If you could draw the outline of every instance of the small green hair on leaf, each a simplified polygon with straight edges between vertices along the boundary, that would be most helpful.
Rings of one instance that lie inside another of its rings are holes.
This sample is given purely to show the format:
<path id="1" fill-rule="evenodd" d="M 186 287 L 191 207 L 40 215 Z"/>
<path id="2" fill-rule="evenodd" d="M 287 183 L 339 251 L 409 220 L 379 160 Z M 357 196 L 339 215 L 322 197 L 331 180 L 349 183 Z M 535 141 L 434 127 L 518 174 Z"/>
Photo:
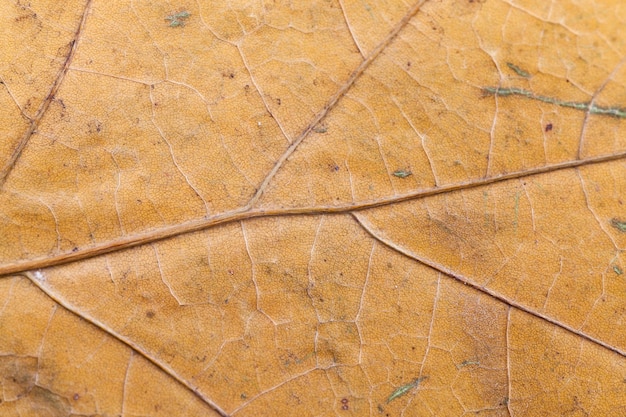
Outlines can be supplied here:
<path id="1" fill-rule="evenodd" d="M 170 21 L 169 27 L 175 27 L 184 26 L 185 22 L 185 20 L 189 18 L 191 14 L 187 11 L 183 11 L 168 16 L 164 19 Z"/>
<path id="2" fill-rule="evenodd" d="M 474 365 L 479 366 L 480 364 L 480 362 L 476 360 L 466 360 L 464 361 L 458 365 L 457 364 L 457 369 L 459 369 L 467 366 Z"/>
<path id="3" fill-rule="evenodd" d="M 611 221 L 611 225 L 616 229 L 622 232 L 626 233 L 626 221 L 620 220 L 616 218 L 613 218 Z"/>
<path id="4" fill-rule="evenodd" d="M 418 387 L 421 381 L 425 380 L 428 376 L 423 376 L 425 377 L 420 377 L 415 379 L 411 382 L 407 384 L 401 386 L 396 389 L 389 397 L 386 402 L 389 403 L 395 399 L 400 397 L 406 394 L 414 388 Z"/>
<path id="5" fill-rule="evenodd" d="M 546 103 L 559 106 L 588 112 L 589 114 L 626 119 L 626 108 L 617 106 L 611 107 L 598 106 L 593 102 L 583 102 L 567 101 L 556 98 L 533 93 L 533 92 L 522 88 L 512 87 L 507 88 L 487 86 L 481 89 L 484 97 L 491 95 L 503 97 L 514 96 L 520 96 Z"/>
<path id="6" fill-rule="evenodd" d="M 401 178 L 405 178 L 412 175 L 412 172 L 408 170 L 400 169 L 397 170 L 393 172 L 393 174 L 396 177 Z"/>
<path id="7" fill-rule="evenodd" d="M 518 75 L 524 78 L 531 78 L 531 74 L 512 63 L 508 62 L 505 64 Z"/>

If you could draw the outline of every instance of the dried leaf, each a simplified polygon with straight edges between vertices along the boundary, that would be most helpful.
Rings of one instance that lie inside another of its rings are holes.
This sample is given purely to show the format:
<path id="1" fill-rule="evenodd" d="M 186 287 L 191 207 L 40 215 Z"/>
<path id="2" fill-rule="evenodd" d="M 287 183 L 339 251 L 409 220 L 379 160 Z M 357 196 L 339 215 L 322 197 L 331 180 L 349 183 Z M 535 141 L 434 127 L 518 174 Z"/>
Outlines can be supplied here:
<path id="1" fill-rule="evenodd" d="M 365 415 L 467 415 L 475 412 L 520 416 L 583 414 L 599 416 L 626 414 L 626 306 L 624 196 L 626 192 L 626 79 L 624 17 L 618 6 L 601 7 L 595 2 L 418 1 L 408 6 L 402 2 L 172 2 L 72 1 L 2 2 L 4 42 L 0 43 L 0 237 L 0 415 L 148 415 L 152 416 Z"/>

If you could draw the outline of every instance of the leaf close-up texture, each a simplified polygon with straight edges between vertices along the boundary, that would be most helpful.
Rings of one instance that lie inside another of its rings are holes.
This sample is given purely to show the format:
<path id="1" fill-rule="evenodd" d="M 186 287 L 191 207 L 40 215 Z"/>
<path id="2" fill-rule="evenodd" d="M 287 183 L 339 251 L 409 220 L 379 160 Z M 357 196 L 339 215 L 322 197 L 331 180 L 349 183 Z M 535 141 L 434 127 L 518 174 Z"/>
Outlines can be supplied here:
<path id="1" fill-rule="evenodd" d="M 194 1 L 17 0 L 0 2 L 0 416 L 626 416 L 626 5 L 620 0 L 440 0 Z"/>

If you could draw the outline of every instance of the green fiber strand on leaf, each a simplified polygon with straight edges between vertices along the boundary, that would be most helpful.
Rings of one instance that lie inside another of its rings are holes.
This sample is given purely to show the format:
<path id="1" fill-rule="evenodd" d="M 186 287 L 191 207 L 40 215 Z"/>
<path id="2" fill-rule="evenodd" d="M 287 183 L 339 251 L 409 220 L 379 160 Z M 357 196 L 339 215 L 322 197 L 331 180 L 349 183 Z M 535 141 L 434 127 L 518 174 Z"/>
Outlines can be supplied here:
<path id="1" fill-rule="evenodd" d="M 424 376 L 416 379 L 409 383 L 399 387 L 391 394 L 387 400 L 387 403 L 389 403 L 395 399 L 400 397 L 408 393 L 408 392 L 414 388 L 418 387 L 419 383 L 428 377 Z"/>

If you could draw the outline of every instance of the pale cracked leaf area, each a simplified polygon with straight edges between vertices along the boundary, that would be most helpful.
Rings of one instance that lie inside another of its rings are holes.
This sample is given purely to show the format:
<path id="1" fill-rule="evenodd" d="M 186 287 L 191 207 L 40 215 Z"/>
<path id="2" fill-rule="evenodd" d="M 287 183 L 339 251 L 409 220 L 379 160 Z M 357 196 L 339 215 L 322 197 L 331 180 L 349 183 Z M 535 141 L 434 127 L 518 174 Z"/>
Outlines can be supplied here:
<path id="1" fill-rule="evenodd" d="M 626 414 L 626 103 L 626 7 L 620 1 L 390 0 L 249 1 L 173 2 L 87 0 L 68 2 L 15 0 L 1 4 L 0 55 L 0 311 L 0 416 L 467 416 L 618 416 Z"/>

